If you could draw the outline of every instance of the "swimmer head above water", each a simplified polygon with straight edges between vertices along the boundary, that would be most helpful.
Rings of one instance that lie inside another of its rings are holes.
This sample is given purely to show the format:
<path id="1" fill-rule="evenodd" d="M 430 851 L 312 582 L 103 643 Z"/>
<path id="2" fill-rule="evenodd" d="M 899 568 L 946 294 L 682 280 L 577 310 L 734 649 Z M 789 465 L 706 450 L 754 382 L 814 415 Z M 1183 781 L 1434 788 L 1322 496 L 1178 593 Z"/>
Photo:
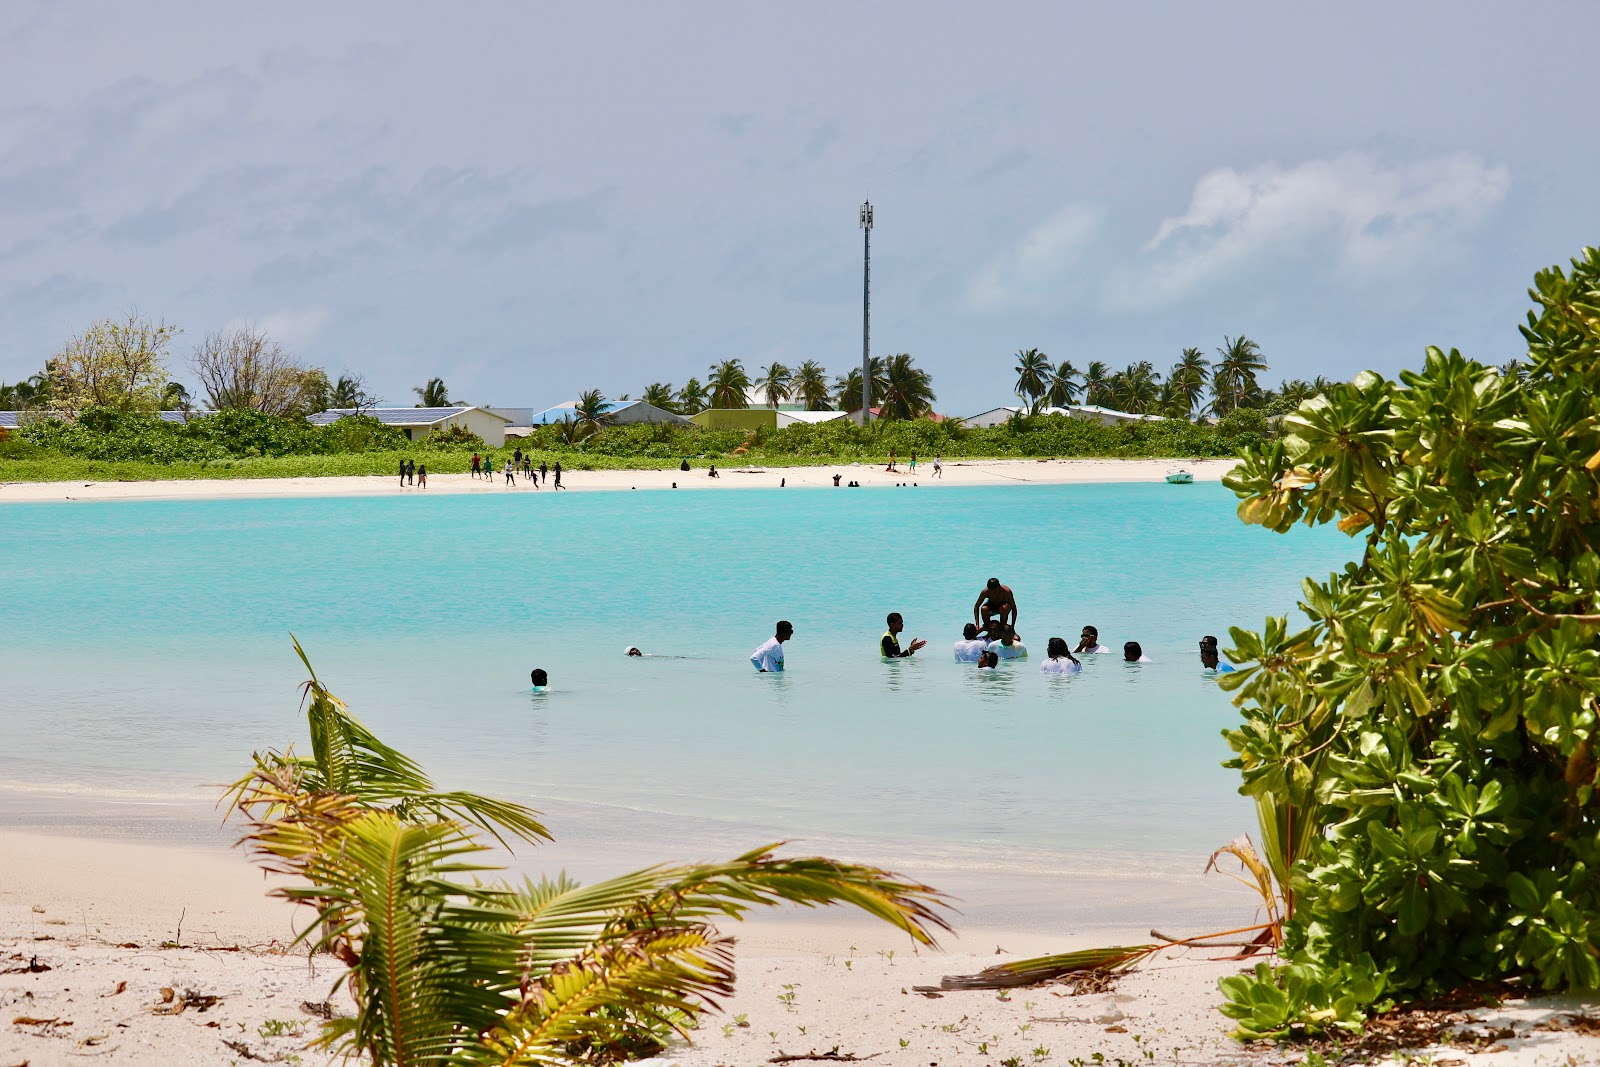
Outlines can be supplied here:
<path id="1" fill-rule="evenodd" d="M 532 686 L 536 689 L 542 689 L 549 685 L 547 672 L 543 669 L 536 669 L 531 670 L 530 678 Z"/>

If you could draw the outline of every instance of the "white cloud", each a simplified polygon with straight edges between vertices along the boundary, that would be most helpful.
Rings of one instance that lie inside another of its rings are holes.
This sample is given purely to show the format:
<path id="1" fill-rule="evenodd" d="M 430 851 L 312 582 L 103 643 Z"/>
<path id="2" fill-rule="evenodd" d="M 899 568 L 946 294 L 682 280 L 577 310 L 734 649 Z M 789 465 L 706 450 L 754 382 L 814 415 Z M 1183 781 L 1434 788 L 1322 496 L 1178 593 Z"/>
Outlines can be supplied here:
<path id="1" fill-rule="evenodd" d="M 992 260 L 978 275 L 968 288 L 967 303 L 973 309 L 986 312 L 1058 303 L 1071 285 L 1075 269 L 1083 264 L 1085 253 L 1100 229 L 1102 213 L 1097 207 L 1072 203 L 1028 231 L 1011 249 Z"/>
<path id="2" fill-rule="evenodd" d="M 1260 266 L 1295 255 L 1326 257 L 1338 271 L 1359 275 L 1387 272 L 1407 267 L 1452 245 L 1484 219 L 1504 199 L 1510 180 L 1506 167 L 1492 167 L 1471 155 L 1451 155 L 1387 167 L 1364 155 L 1348 155 L 1287 167 L 1269 163 L 1242 171 L 1223 167 L 1198 180 L 1186 213 L 1164 220 L 1145 249 L 1152 259 L 1136 271 L 1140 300 L 1180 298 L 1212 279 L 1247 265 Z M 1123 283 L 1124 298 L 1116 303 L 1131 304 L 1128 286 Z"/>

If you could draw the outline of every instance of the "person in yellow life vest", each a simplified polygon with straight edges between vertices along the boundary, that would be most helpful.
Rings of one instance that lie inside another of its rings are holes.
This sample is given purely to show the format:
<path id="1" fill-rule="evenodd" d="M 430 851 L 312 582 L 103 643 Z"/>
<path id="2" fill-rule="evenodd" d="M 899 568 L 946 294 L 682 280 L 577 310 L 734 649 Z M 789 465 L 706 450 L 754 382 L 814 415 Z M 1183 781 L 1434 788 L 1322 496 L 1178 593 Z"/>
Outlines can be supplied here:
<path id="1" fill-rule="evenodd" d="M 890 613 L 887 617 L 887 631 L 880 640 L 880 653 L 885 658 L 907 658 L 926 645 L 927 641 L 914 638 L 906 649 L 902 650 L 897 636 L 903 629 L 903 619 L 899 613 Z"/>

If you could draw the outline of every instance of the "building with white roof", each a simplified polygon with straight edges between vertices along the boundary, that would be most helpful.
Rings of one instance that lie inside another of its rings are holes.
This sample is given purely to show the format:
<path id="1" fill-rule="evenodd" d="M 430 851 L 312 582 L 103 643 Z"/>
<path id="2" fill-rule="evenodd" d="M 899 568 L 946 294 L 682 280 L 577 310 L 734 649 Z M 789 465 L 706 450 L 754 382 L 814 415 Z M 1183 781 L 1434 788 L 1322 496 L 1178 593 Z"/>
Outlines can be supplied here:
<path id="1" fill-rule="evenodd" d="M 418 441 L 437 430 L 460 427 L 477 435 L 491 448 L 504 445 L 509 418 L 476 406 L 435 407 L 399 408 L 380 407 L 360 409 L 348 408 L 332 409 L 309 416 L 309 422 L 318 425 L 327 425 L 341 418 L 358 414 L 372 417 L 387 425 L 403 429 L 411 441 Z"/>

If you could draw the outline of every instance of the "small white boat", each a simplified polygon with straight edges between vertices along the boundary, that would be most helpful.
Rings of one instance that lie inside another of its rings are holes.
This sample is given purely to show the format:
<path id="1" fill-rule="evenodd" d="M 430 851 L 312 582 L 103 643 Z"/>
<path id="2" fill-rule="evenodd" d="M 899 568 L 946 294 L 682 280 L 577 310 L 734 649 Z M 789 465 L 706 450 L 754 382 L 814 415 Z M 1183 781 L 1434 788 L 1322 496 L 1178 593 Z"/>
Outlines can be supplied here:
<path id="1" fill-rule="evenodd" d="M 1166 482 L 1170 484 L 1191 484 L 1193 481 L 1193 474 L 1183 469 L 1177 469 L 1169 471 L 1166 475 Z"/>

